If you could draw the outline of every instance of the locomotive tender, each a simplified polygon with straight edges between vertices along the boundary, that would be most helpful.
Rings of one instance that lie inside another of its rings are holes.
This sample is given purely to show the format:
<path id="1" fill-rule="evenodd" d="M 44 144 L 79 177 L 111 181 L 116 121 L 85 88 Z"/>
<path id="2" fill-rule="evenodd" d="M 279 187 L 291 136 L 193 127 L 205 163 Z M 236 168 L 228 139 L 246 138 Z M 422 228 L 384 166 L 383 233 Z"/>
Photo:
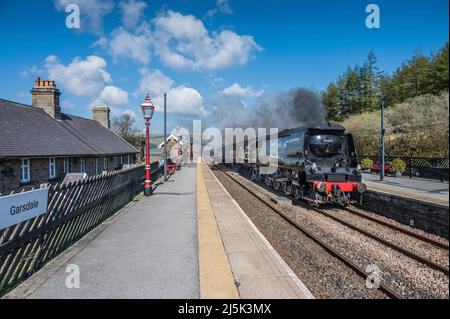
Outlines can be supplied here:
<path id="1" fill-rule="evenodd" d="M 258 149 L 258 140 L 256 140 L 256 151 L 259 157 L 254 161 L 249 161 L 248 151 L 249 147 L 248 143 L 244 147 L 246 151 L 244 160 L 237 164 L 240 171 L 249 175 L 252 179 L 263 181 L 268 185 L 291 195 L 296 199 L 304 199 L 314 205 L 318 205 L 322 203 L 332 203 L 344 206 L 350 203 L 353 193 L 360 194 L 366 192 L 366 186 L 361 181 L 361 174 L 352 135 L 345 132 L 345 128 L 339 124 L 328 123 L 312 127 L 306 126 L 283 130 L 278 135 L 278 155 L 271 154 L 270 147 Z M 275 172 L 265 175 L 262 167 L 269 166 L 271 158 L 279 162 Z"/>

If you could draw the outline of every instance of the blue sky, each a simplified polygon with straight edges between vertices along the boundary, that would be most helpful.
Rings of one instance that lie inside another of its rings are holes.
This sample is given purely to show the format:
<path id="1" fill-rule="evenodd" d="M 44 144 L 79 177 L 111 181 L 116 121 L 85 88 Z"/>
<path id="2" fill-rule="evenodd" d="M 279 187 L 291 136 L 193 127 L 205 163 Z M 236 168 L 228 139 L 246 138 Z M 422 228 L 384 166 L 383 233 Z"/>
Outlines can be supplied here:
<path id="1" fill-rule="evenodd" d="M 168 92 L 170 128 L 194 118 L 207 118 L 223 96 L 233 96 L 251 107 L 254 100 L 279 91 L 286 91 L 299 86 L 320 92 L 351 64 L 362 63 L 371 49 L 376 53 L 379 69 L 391 72 L 418 49 L 427 54 L 438 50 L 448 39 L 448 0 L 410 1 L 367 1 L 355 0 L 339 1 L 211 0 L 159 1 L 65 0 L 23 1 L 1 0 L 0 5 L 0 97 L 28 104 L 31 102 L 30 90 L 35 76 L 55 80 L 62 93 L 63 112 L 89 117 L 91 105 L 107 103 L 115 115 L 125 112 L 135 113 L 139 128 L 143 127 L 139 107 L 147 91 L 160 107 L 162 91 Z M 365 27 L 366 5 L 376 3 L 381 11 L 381 29 L 369 29 Z M 66 28 L 66 6 L 71 3 L 79 4 L 81 20 L 80 30 Z M 162 114 L 157 112 L 152 123 L 154 132 L 162 132 Z"/>

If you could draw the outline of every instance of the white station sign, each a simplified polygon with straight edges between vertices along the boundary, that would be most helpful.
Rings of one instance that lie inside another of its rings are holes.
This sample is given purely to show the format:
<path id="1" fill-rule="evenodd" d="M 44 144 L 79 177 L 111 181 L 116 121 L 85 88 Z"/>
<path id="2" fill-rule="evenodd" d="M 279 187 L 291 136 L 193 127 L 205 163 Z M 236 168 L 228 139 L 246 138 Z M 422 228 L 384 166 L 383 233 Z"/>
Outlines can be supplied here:
<path id="1" fill-rule="evenodd" d="M 43 188 L 41 189 L 0 197 L 0 229 L 3 229 L 30 219 L 39 215 L 45 214 L 47 210 L 48 194 L 48 188 Z"/>

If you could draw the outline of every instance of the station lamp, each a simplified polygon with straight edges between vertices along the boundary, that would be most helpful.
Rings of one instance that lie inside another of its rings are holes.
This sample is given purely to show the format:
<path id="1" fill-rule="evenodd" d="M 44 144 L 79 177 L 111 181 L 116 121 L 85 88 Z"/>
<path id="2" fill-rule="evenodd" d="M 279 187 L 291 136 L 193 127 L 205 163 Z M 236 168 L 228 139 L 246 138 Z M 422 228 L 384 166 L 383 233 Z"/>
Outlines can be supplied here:
<path id="1" fill-rule="evenodd" d="M 144 195 L 147 196 L 152 196 L 153 192 L 151 180 L 150 152 L 150 121 L 153 115 L 155 108 L 151 101 L 149 94 L 147 94 L 144 101 L 140 106 L 142 111 L 145 122 L 146 127 L 145 152 L 146 150 L 145 159 L 145 174 Z"/>

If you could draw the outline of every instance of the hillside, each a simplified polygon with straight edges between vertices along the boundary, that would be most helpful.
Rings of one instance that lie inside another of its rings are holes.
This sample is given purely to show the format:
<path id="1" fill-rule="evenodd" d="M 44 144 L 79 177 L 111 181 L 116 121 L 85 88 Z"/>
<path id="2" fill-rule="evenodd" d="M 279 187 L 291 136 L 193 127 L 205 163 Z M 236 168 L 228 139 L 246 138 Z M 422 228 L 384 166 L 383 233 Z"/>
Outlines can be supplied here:
<path id="1" fill-rule="evenodd" d="M 423 95 L 405 100 L 404 102 L 398 103 L 386 109 L 386 154 L 391 156 L 395 155 L 404 156 L 449 157 L 449 146 L 448 142 L 449 132 L 449 92 L 444 92 L 439 95 Z M 375 155 L 380 153 L 380 110 L 371 112 L 367 112 L 351 116 L 342 123 L 352 135 L 353 134 L 358 153 L 362 155 Z"/>

